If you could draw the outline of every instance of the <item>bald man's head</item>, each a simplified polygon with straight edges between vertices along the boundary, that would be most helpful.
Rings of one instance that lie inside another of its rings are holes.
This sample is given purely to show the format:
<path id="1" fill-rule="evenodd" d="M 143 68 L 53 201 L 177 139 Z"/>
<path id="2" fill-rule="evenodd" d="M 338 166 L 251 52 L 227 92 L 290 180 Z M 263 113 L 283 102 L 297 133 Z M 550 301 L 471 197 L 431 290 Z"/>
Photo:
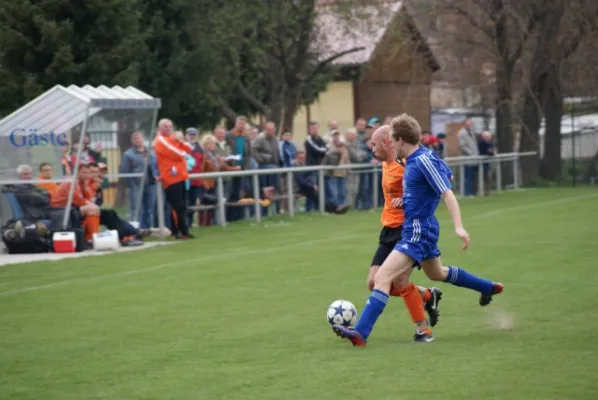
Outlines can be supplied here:
<path id="1" fill-rule="evenodd" d="M 160 133 L 167 135 L 171 134 L 173 130 L 173 124 L 171 120 L 167 119 L 161 119 L 158 124 L 158 129 Z"/>
<path id="2" fill-rule="evenodd" d="M 387 125 L 382 125 L 375 131 L 372 137 L 372 142 L 374 155 L 378 160 L 383 161 L 388 161 L 392 162 L 396 159 L 396 155 L 393 147 L 391 142 L 390 131 L 390 127 Z"/>

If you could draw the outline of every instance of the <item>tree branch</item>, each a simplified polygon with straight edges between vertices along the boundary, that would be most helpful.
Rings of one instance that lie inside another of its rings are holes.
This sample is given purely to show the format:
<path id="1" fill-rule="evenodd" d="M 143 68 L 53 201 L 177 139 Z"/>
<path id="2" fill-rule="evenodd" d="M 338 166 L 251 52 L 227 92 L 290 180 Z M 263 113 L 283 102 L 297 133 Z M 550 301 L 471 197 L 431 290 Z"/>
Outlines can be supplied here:
<path id="1" fill-rule="evenodd" d="M 236 85 L 239 91 L 239 94 L 261 113 L 264 115 L 268 115 L 269 111 L 268 107 L 256 97 L 238 80 L 237 85 Z"/>
<path id="2" fill-rule="evenodd" d="M 217 102 L 219 107 L 224 115 L 229 119 L 233 121 L 237 118 L 237 114 L 228 104 L 221 96 L 217 96 L 216 100 Z"/>
<path id="3" fill-rule="evenodd" d="M 345 55 L 366 49 L 362 46 L 360 47 L 355 47 L 335 54 L 323 60 L 318 63 L 313 71 L 308 77 L 307 79 L 302 80 L 302 82 L 307 83 L 311 82 L 325 67 L 337 59 Z"/>

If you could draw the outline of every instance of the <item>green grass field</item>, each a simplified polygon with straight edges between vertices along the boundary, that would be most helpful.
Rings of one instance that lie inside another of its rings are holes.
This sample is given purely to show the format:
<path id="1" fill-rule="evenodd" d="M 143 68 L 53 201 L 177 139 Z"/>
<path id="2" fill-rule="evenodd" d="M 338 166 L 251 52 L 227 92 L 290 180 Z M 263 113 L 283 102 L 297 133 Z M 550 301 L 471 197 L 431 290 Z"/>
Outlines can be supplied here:
<path id="1" fill-rule="evenodd" d="M 400 299 L 392 299 L 365 349 L 353 348 L 333 335 L 325 318 L 328 304 L 338 298 L 350 299 L 360 310 L 368 294 L 364 283 L 379 229 L 378 212 L 351 213 L 345 216 L 307 216 L 269 221 L 261 225 L 247 223 L 198 231 L 199 239 L 140 252 L 62 261 L 0 267 L 0 399 L 66 400 L 71 399 L 298 399 L 436 399 L 445 400 L 484 399 L 596 399 L 598 395 L 598 321 L 596 289 L 598 285 L 598 189 L 542 189 L 498 195 L 484 199 L 466 199 L 462 203 L 465 224 L 473 238 L 470 251 L 460 253 L 443 205 L 439 213 L 444 231 L 441 241 L 444 263 L 457 265 L 505 284 L 505 292 L 486 308 L 478 307 L 478 294 L 440 283 L 445 293 L 435 343 L 411 344 L 412 325 Z M 420 271 L 413 274 L 416 283 L 430 285 Z M 500 329 L 501 324 L 511 325 L 509 330 Z"/>

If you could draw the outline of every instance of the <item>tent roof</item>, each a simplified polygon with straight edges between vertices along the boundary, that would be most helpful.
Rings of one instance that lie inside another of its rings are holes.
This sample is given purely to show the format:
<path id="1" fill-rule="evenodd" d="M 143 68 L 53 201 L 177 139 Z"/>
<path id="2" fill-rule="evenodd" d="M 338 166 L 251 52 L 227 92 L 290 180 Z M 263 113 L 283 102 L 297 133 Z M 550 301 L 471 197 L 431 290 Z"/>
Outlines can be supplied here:
<path id="1" fill-rule="evenodd" d="M 131 86 L 124 88 L 117 86 L 111 88 L 104 86 L 95 87 L 87 85 L 83 87 L 72 85 L 65 87 L 57 85 L 20 108 L 0 121 L 0 136 L 9 135 L 14 129 L 35 129 L 48 132 L 50 131 L 63 132 L 74 127 L 85 119 L 85 115 L 91 116 L 104 109 L 110 109 L 133 110 L 144 109 L 148 110 L 161 108 L 161 101 Z"/>

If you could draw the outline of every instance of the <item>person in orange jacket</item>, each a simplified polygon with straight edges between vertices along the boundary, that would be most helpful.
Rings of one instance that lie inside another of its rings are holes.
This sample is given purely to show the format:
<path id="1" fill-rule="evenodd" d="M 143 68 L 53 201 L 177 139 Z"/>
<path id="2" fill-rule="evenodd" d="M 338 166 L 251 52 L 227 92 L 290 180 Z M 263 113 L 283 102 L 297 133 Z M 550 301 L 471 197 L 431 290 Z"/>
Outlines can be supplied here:
<path id="1" fill-rule="evenodd" d="M 186 155 L 192 153 L 193 149 L 191 145 L 185 141 L 184 136 L 181 132 L 173 133 L 173 122 L 167 119 L 163 119 L 159 121 L 158 132 L 154 141 L 153 146 L 157 161 L 157 165 L 160 176 L 159 179 L 165 191 L 166 198 L 172 209 L 173 218 L 172 229 L 172 235 L 177 238 L 182 239 L 188 239 L 193 237 L 189 232 L 187 221 L 187 207 L 185 182 L 189 176 L 187 169 Z"/>
<path id="2" fill-rule="evenodd" d="M 93 234 L 99 232 L 100 222 L 100 209 L 93 201 L 93 194 L 91 189 L 88 185 L 91 177 L 89 166 L 85 164 L 80 164 L 78 172 L 78 177 L 72 202 L 72 206 L 78 209 L 83 220 L 84 238 L 87 243 L 92 242 Z M 67 182 L 60 184 L 54 196 L 51 197 L 51 206 L 54 208 L 65 208 L 67 204 L 71 183 Z"/>

